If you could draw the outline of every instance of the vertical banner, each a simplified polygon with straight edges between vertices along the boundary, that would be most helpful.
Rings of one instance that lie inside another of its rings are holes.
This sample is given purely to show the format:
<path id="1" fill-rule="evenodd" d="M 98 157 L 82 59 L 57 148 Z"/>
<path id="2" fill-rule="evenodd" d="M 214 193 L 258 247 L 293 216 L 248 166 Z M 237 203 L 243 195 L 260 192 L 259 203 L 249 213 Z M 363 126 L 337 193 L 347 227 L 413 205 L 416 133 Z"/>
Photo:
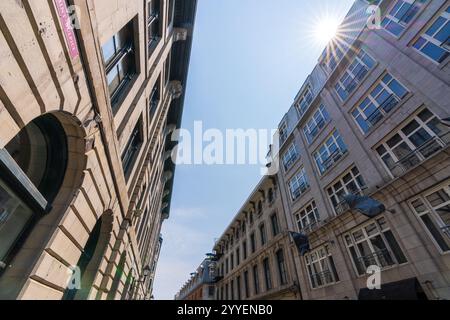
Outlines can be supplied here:
<path id="1" fill-rule="evenodd" d="M 76 37 L 71 19 L 70 18 L 65 0 L 54 0 L 65 36 L 71 58 L 74 59 L 79 56 L 79 52 Z"/>

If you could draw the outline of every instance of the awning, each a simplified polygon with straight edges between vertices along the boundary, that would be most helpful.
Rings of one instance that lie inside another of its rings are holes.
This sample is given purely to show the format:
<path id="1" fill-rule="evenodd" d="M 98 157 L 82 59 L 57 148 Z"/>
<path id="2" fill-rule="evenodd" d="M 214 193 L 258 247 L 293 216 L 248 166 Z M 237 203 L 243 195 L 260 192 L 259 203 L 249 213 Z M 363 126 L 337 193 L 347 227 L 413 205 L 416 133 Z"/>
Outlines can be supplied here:
<path id="1" fill-rule="evenodd" d="M 381 285 L 381 289 L 377 290 L 378 289 L 371 290 L 367 288 L 360 289 L 358 297 L 359 300 L 426 300 L 427 298 L 420 284 L 416 278 L 412 278 L 408 279 L 389 283 Z"/>

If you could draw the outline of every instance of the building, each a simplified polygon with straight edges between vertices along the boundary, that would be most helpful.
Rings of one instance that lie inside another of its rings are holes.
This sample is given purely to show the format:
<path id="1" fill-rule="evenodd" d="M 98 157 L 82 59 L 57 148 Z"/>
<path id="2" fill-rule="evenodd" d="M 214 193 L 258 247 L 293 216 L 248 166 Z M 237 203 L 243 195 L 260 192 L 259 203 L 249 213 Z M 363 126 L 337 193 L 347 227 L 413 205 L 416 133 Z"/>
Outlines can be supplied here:
<path id="1" fill-rule="evenodd" d="M 169 217 L 174 168 L 169 154 L 177 142 L 170 139 L 170 133 L 180 125 L 188 69 L 197 0 L 105 0 L 85 1 L 81 0 L 21 1 L 5 0 L 0 3 L 0 264 L 0 299 L 147 299 L 151 297 L 152 275 L 159 254 L 161 223 Z"/>
<path id="2" fill-rule="evenodd" d="M 281 194 L 285 194 L 284 211 L 288 213 L 289 229 L 308 235 L 310 251 L 304 255 L 294 254 L 303 299 L 450 299 L 450 214 L 450 159 L 449 155 L 450 129 L 443 120 L 450 116 L 450 4 L 445 0 L 409 1 L 378 1 L 381 15 L 381 28 L 370 28 L 367 22 L 368 1 L 356 1 L 343 23 L 340 34 L 328 46 L 317 65 L 305 82 L 288 112 L 280 124 L 280 147 L 278 156 L 282 164 L 278 176 Z M 381 290 L 368 290 L 367 285 L 369 267 L 374 265 L 381 270 Z M 368 204 L 384 209 L 370 214 L 362 208 Z M 357 196 L 357 204 L 348 200 L 349 195 Z"/>
<path id="3" fill-rule="evenodd" d="M 217 273 L 219 277 L 216 283 L 216 299 L 223 300 L 300 299 L 298 277 L 295 270 L 292 250 L 296 250 L 290 246 L 291 240 L 287 215 L 284 211 L 282 199 L 284 195 L 280 193 L 278 181 L 276 176 L 266 176 L 260 182 L 216 243 L 214 247 L 217 261 Z"/>
<path id="4" fill-rule="evenodd" d="M 207 257 L 197 269 L 196 271 L 192 273 L 190 278 L 176 295 L 174 300 L 214 300 L 215 296 L 215 282 L 217 281 L 216 266 L 216 260 L 212 257 Z"/>

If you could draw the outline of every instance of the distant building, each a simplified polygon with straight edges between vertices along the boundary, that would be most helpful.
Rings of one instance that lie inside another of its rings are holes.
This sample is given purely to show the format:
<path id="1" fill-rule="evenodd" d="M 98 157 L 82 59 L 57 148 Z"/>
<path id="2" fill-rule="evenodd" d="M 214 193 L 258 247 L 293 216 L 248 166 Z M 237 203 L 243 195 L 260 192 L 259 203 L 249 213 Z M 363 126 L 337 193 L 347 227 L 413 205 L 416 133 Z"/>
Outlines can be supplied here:
<path id="1" fill-rule="evenodd" d="M 216 269 L 216 262 L 211 258 L 206 258 L 202 263 L 197 269 L 196 271 L 191 274 L 191 277 L 176 295 L 174 300 L 214 300 L 215 294 Z"/>
<path id="2" fill-rule="evenodd" d="M 168 135 L 180 126 L 196 9 L 196 0 L 96 0 L 0 1 L 0 279 L 0 299 L 149 299 L 151 295 L 154 269 L 159 255 L 161 223 L 169 217 L 175 166 L 169 155 L 175 144 Z M 74 17 L 80 20 L 74 31 L 70 25 Z"/>

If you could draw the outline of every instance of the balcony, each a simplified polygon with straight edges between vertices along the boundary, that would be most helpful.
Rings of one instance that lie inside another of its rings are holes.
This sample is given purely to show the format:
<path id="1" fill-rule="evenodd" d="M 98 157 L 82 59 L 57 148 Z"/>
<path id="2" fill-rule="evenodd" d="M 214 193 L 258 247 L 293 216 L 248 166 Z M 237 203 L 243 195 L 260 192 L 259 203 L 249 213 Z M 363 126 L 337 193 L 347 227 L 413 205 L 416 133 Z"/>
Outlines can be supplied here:
<path id="1" fill-rule="evenodd" d="M 300 233 L 307 234 L 314 231 L 315 230 L 320 226 L 321 221 L 319 220 L 318 220 L 306 225 L 302 228 L 301 227 Z"/>
<path id="2" fill-rule="evenodd" d="M 369 266 L 375 265 L 381 268 L 385 268 L 396 264 L 391 255 L 387 249 L 383 249 L 374 252 L 371 254 L 365 256 L 359 257 L 356 262 L 358 271 L 360 274 L 364 274 Z"/>
<path id="3" fill-rule="evenodd" d="M 399 177 L 414 167 L 446 147 L 450 145 L 450 132 L 448 132 L 440 136 L 433 137 L 424 143 L 416 149 L 412 151 L 397 162 L 389 168 L 394 177 Z"/>

